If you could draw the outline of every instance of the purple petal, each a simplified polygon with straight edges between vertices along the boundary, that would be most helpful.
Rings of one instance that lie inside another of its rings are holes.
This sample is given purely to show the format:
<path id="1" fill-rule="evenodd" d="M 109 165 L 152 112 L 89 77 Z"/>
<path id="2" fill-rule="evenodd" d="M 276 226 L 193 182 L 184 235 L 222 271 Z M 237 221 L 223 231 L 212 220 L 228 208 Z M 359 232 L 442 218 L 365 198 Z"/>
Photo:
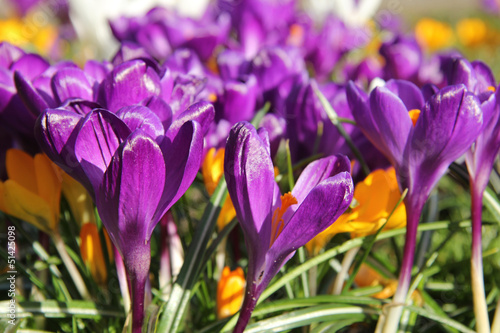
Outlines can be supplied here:
<path id="1" fill-rule="evenodd" d="M 266 256 L 267 268 L 276 273 L 283 264 L 285 259 L 292 253 L 304 245 L 322 231 L 331 225 L 349 206 L 352 200 L 354 190 L 351 175 L 347 172 L 342 172 L 332 177 L 328 178 L 320 183 L 312 189 L 304 200 L 299 206 L 289 221 L 285 226 L 269 250 Z"/>
<path id="2" fill-rule="evenodd" d="M 343 172 L 351 172 L 350 160 L 345 155 L 334 155 L 317 160 L 308 165 L 301 174 L 292 192 L 293 196 L 301 203 L 312 189 L 324 180 L 337 174 Z"/>
<path id="3" fill-rule="evenodd" d="M 115 244 L 122 249 L 138 240 L 144 242 L 149 240 L 148 230 L 154 228 L 153 216 L 162 194 L 165 180 L 165 164 L 161 149 L 151 137 L 138 130 L 130 135 L 117 150 L 111 161 L 109 168 L 105 172 L 102 184 L 97 192 L 97 198 L 96 202 L 98 210 L 103 222 Z"/>
<path id="4" fill-rule="evenodd" d="M 98 109 L 88 114 L 83 121 L 76 138 L 74 149 L 75 149 L 75 155 L 96 193 L 102 178 L 117 148 L 128 136 L 131 132 L 127 125 L 114 114 L 106 110 Z"/>
<path id="5" fill-rule="evenodd" d="M 171 141 L 166 137 L 160 145 L 164 158 L 166 167 L 165 180 L 165 188 L 153 220 L 156 224 L 165 213 L 185 192 L 192 183 L 200 167 L 203 149 L 203 133 L 200 125 L 195 121 L 187 121 L 179 130 L 176 136 Z M 150 228 L 148 235 L 152 234 L 153 228 Z"/>
<path id="6" fill-rule="evenodd" d="M 16 46 L 13 45 L 7 42 L 1 42 L 0 45 L 0 68 L 9 68 L 13 62 L 17 61 L 20 57 L 24 55 L 24 51 Z"/>
<path id="7" fill-rule="evenodd" d="M 376 87 L 370 95 L 370 103 L 372 116 L 377 125 L 380 135 L 377 146 L 383 145 L 385 147 L 382 151 L 392 163 L 397 164 L 401 162 L 409 133 L 413 126 L 406 107 L 398 96 L 397 96 L 384 87 Z"/>
<path id="8" fill-rule="evenodd" d="M 386 83 L 385 87 L 401 99 L 401 100 L 405 105 L 408 110 L 416 109 L 421 110 L 425 103 L 422 93 L 418 87 L 410 81 L 400 80 L 390 80 Z"/>
<path id="9" fill-rule="evenodd" d="M 133 60 L 122 64 L 116 67 L 113 71 L 103 82 L 101 88 L 100 97 L 101 105 L 105 105 L 111 111 L 116 111 L 124 106 L 138 104 L 145 99 L 154 96 L 160 95 L 160 81 L 157 73 L 144 62 L 139 60 Z"/>
<path id="10" fill-rule="evenodd" d="M 210 103 L 202 101 L 192 105 L 179 115 L 173 122 L 167 131 L 166 136 L 171 139 L 177 135 L 177 133 L 183 124 L 188 121 L 193 120 L 197 121 L 201 126 L 204 135 L 208 130 L 214 118 L 214 108 Z"/>
<path id="11" fill-rule="evenodd" d="M 62 104 L 67 100 L 73 98 L 78 98 L 91 101 L 94 100 L 92 86 L 85 72 L 76 68 L 64 68 L 55 74 L 52 79 L 51 84 L 57 104 Z"/>
<path id="12" fill-rule="evenodd" d="M 379 131 L 377 125 L 369 108 L 368 97 L 364 91 L 363 91 L 351 81 L 346 85 L 346 92 L 348 103 L 354 118 L 358 126 L 369 139 L 373 143 L 376 145 L 379 140 Z"/>
<path id="13" fill-rule="evenodd" d="M 129 128 L 132 132 L 137 129 L 141 129 L 144 133 L 155 139 L 160 136 L 164 136 L 164 129 L 160 119 L 157 115 L 148 108 L 143 106 L 135 105 L 133 106 L 127 106 L 120 109 L 116 112 L 116 116 L 118 116 Z"/>
<path id="14" fill-rule="evenodd" d="M 11 70 L 12 72 L 19 71 L 25 76 L 27 80 L 32 80 L 43 72 L 49 68 L 50 64 L 44 59 L 41 56 L 33 54 L 26 54 L 20 58 L 12 65 Z"/>
<path id="15" fill-rule="evenodd" d="M 251 124 L 243 122 L 235 125 L 232 129 L 227 140 L 224 165 L 224 171 L 229 193 L 245 236 L 247 245 L 256 258 L 265 253 L 269 247 L 273 200 L 276 184 L 274 180 L 274 171 L 268 147 Z"/>
<path id="16" fill-rule="evenodd" d="M 16 71 L 14 74 L 14 80 L 17 91 L 19 96 L 27 108 L 33 115 L 37 116 L 49 107 L 49 103 L 37 89 L 33 86 L 31 82 L 24 77 L 21 73 Z"/>

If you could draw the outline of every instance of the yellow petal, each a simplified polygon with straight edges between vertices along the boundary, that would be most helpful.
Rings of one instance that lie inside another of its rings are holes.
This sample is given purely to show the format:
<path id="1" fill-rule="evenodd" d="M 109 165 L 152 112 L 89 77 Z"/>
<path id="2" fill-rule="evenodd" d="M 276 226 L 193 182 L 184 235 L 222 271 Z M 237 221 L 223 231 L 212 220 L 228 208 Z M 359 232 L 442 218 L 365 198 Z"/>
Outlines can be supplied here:
<path id="1" fill-rule="evenodd" d="M 236 270 L 232 271 L 226 266 L 223 270 L 217 289 L 217 317 L 220 319 L 228 317 L 238 312 L 242 304 L 245 288 L 245 280 L 243 271 L 239 266 Z"/>
<path id="2" fill-rule="evenodd" d="M 87 190 L 78 182 L 70 176 L 64 172 L 62 172 L 62 191 L 69 205 L 73 215 L 78 225 L 81 226 L 86 223 L 96 223 L 95 218 L 93 202 L 91 197 Z"/>
<path id="3" fill-rule="evenodd" d="M 0 211 L 5 212 L 3 213 L 8 213 L 6 204 L 5 203 L 5 188 L 4 183 L 0 181 Z"/>
<path id="4" fill-rule="evenodd" d="M 223 169 L 224 163 L 224 155 L 225 149 L 221 148 L 217 150 L 215 148 L 211 148 L 207 153 L 205 157 L 204 161 L 202 165 L 202 173 L 205 186 L 209 195 L 212 195 L 224 171 Z"/>
<path id="5" fill-rule="evenodd" d="M 34 158 L 34 162 L 37 186 L 39 196 L 46 201 L 51 209 L 54 216 L 54 219 L 57 223 L 59 220 L 61 187 L 62 180 L 61 171 L 55 164 L 53 164 L 45 154 L 37 154 Z M 51 226 L 51 229 L 55 229 L 55 226 Z"/>
<path id="6" fill-rule="evenodd" d="M 40 197 L 14 181 L 9 179 L 4 184 L 5 205 L 7 208 L 9 214 L 26 221 L 43 231 L 49 233 L 53 230 L 52 228 L 57 225 L 52 211 L 47 202 Z"/>
<path id="7" fill-rule="evenodd" d="M 6 154 L 6 166 L 8 178 L 14 181 L 19 185 L 30 191 L 35 194 L 38 194 L 34 163 L 33 157 L 32 157 L 23 151 L 16 149 L 9 149 Z"/>
<path id="8" fill-rule="evenodd" d="M 81 240 L 80 249 L 83 261 L 90 269 L 92 276 L 97 283 L 102 285 L 106 283 L 107 279 L 107 272 L 106 265 L 104 261 L 102 248 L 98 231 L 97 226 L 91 223 L 85 223 L 80 230 L 80 236 Z"/>
<path id="9" fill-rule="evenodd" d="M 220 231 L 228 224 L 229 224 L 236 215 L 235 209 L 229 196 L 228 195 L 222 207 L 219 215 L 217 221 L 217 226 L 219 231 Z"/>

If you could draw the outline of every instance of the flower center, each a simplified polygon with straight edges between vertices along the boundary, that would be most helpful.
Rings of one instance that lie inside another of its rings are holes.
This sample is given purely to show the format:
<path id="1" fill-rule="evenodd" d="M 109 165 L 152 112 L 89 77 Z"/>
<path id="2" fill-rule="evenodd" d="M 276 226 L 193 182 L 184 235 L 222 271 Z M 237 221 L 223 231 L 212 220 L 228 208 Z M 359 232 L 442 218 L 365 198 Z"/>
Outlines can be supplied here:
<path id="1" fill-rule="evenodd" d="M 417 109 L 413 109 L 409 111 L 409 115 L 411 120 L 412 120 L 413 126 L 415 126 L 418 119 L 420 115 L 421 111 Z"/>
<path id="2" fill-rule="evenodd" d="M 271 236 L 269 248 L 271 247 L 279 235 L 282 231 L 284 227 L 284 223 L 283 216 L 286 211 L 290 206 L 298 203 L 297 199 L 289 192 L 280 197 L 281 201 L 281 206 L 276 209 L 273 214 L 271 230 Z"/>

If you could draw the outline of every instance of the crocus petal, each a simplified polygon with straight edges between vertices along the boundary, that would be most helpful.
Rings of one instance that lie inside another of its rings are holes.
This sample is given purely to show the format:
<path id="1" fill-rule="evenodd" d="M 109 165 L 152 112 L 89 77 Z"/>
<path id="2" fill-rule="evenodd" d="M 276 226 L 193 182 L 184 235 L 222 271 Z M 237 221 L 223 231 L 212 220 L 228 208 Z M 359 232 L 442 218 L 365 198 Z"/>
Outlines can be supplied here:
<path id="1" fill-rule="evenodd" d="M 47 109 L 39 118 L 35 127 L 35 135 L 42 149 L 49 157 L 53 161 L 70 174 L 73 174 L 73 170 L 80 167 L 74 156 L 74 142 L 76 138 L 78 124 L 83 118 L 79 115 L 64 109 Z"/>
<path id="2" fill-rule="evenodd" d="M 171 139 L 177 135 L 177 133 L 183 124 L 188 121 L 193 120 L 197 121 L 201 126 L 201 128 L 204 134 L 207 132 L 214 118 L 214 108 L 210 103 L 202 101 L 192 105 L 183 112 L 177 116 L 167 131 L 166 136 Z"/>
<path id="3" fill-rule="evenodd" d="M 162 196 L 153 220 L 158 222 L 165 213 L 185 192 L 192 183 L 198 171 L 201 164 L 203 145 L 203 135 L 201 127 L 196 121 L 189 121 L 182 126 L 172 142 L 166 137 L 160 145 L 165 160 L 166 170 L 165 177 L 166 181 Z M 149 236 L 152 232 L 153 228 L 148 230 Z"/>
<path id="4" fill-rule="evenodd" d="M 95 193 L 110 162 L 113 155 L 120 144 L 130 134 L 130 130 L 125 123 L 112 113 L 101 109 L 97 109 L 88 114 L 82 123 L 75 141 L 74 149 L 75 155 Z M 81 179 L 74 177 L 80 181 Z"/>
<path id="5" fill-rule="evenodd" d="M 86 100 L 93 100 L 93 93 L 92 86 L 85 72 L 76 68 L 64 68 L 56 73 L 53 77 L 51 83 L 52 89 L 57 103 L 60 104 L 71 98 L 80 98 Z"/>
<path id="6" fill-rule="evenodd" d="M 264 254 L 269 246 L 270 238 L 270 223 L 274 193 L 276 185 L 274 178 L 274 171 L 268 147 L 251 124 L 243 122 L 235 125 L 230 132 L 226 146 L 224 170 L 229 193 L 245 236 L 247 245 L 253 247 L 248 251 L 252 251 L 258 259 L 260 254 Z"/>
<path id="7" fill-rule="evenodd" d="M 160 93 L 160 80 L 157 73 L 143 61 L 137 60 L 133 60 L 117 66 L 113 71 L 103 82 L 101 86 L 100 103 L 104 105 L 111 111 L 116 111 L 124 106 L 141 103 L 140 102 L 152 96 L 158 96 Z"/>
<path id="8" fill-rule="evenodd" d="M 304 245 L 332 224 L 349 206 L 352 200 L 354 189 L 351 175 L 347 172 L 342 172 L 325 180 L 312 189 L 304 200 L 299 206 L 296 211 L 277 238 L 266 255 L 266 261 L 271 271 L 266 273 L 275 275 L 283 264 L 283 260 L 300 247 Z"/>
<path id="9" fill-rule="evenodd" d="M 139 128 L 154 139 L 160 136 L 164 135 L 164 129 L 161 121 L 156 114 L 146 107 L 137 105 L 127 106 L 120 109 L 115 114 L 129 127 L 132 132 Z"/>
<path id="10" fill-rule="evenodd" d="M 492 86 L 496 87 L 495 79 L 493 74 L 491 70 L 487 65 L 480 61 L 473 61 L 471 64 L 475 72 L 477 80 L 477 84 L 476 91 L 479 93 L 487 89 Z"/>
<path id="11" fill-rule="evenodd" d="M 57 224 L 55 217 L 48 203 L 36 194 L 27 189 L 16 182 L 9 179 L 3 184 L 5 205 L 7 208 L 7 213 L 27 222 L 46 232 L 50 232 Z"/>
<path id="12" fill-rule="evenodd" d="M 346 93 L 349 106 L 352 112 L 354 118 L 359 127 L 372 143 L 377 146 L 378 150 L 383 150 L 384 146 L 379 144 L 379 131 L 377 125 L 369 108 L 368 99 L 367 94 L 363 91 L 351 81 L 346 85 Z"/>
<path id="13" fill-rule="evenodd" d="M 410 81 L 400 80 L 390 80 L 386 82 L 386 85 L 384 86 L 401 99 L 404 104 L 408 110 L 416 109 L 421 110 L 425 103 L 422 93 L 418 87 Z"/>
<path id="14" fill-rule="evenodd" d="M 22 73 L 28 80 L 32 80 L 46 70 L 51 65 L 44 59 L 40 55 L 30 54 L 25 54 L 14 63 L 11 68 L 10 68 L 12 72 L 18 71 Z"/>
<path id="15" fill-rule="evenodd" d="M 408 187 L 413 191 L 422 192 L 422 196 L 428 194 L 437 181 L 444 173 L 450 163 L 462 155 L 471 145 L 478 135 L 482 127 L 482 116 L 481 109 L 478 99 L 471 93 L 467 92 L 464 85 L 457 85 L 444 88 L 430 99 L 426 105 L 410 137 L 405 153 L 407 162 L 399 172 L 400 181 L 403 188 Z"/>
<path id="16" fill-rule="evenodd" d="M 105 172 L 102 183 L 99 187 L 96 203 L 100 215 L 107 230 L 115 245 L 123 252 L 128 242 L 135 243 L 139 240 L 143 242 L 149 240 L 148 229 L 152 229 L 151 224 L 154 213 L 162 195 L 165 179 L 165 164 L 161 150 L 157 143 L 150 137 L 144 134 L 141 130 L 137 130 L 129 136 L 117 150 L 113 157 L 109 167 Z"/>
<path id="17" fill-rule="evenodd" d="M 351 166 L 348 158 L 343 155 L 334 155 L 314 161 L 307 166 L 301 174 L 294 187 L 292 193 L 299 203 L 303 201 L 311 190 L 322 181 L 341 172 L 350 172 Z"/>
<path id="18" fill-rule="evenodd" d="M 37 183 L 35 173 L 35 168 L 33 158 L 22 150 L 14 149 L 9 149 L 6 154 L 6 168 L 9 179 L 13 180 L 18 184 L 34 194 L 38 194 Z"/>
<path id="19" fill-rule="evenodd" d="M 370 96 L 370 105 L 373 118 L 378 127 L 380 136 L 377 141 L 385 147 L 382 151 L 393 164 L 397 164 L 401 163 L 406 143 L 409 133 L 413 126 L 410 118 L 408 114 L 408 110 L 399 97 L 391 92 L 386 87 L 376 87 Z"/>
<path id="20" fill-rule="evenodd" d="M 33 160 L 35 171 L 38 194 L 41 198 L 47 202 L 56 219 L 58 218 L 60 209 L 60 198 L 62 186 L 62 179 L 61 170 L 51 162 L 47 156 L 43 154 L 36 154 Z"/>
<path id="21" fill-rule="evenodd" d="M 24 75 L 17 71 L 14 74 L 14 80 L 17 91 L 19 96 L 22 100 L 25 105 L 31 113 L 37 116 L 49 107 L 49 103 L 43 97 L 32 84 L 32 83 L 23 76 Z"/>

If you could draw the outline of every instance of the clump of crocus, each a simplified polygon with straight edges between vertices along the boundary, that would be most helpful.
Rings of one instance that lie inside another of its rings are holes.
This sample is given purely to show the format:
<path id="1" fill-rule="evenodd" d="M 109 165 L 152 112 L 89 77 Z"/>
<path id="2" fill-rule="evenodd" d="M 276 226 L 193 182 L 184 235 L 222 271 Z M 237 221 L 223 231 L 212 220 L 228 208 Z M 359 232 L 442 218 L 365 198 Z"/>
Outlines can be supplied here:
<path id="1" fill-rule="evenodd" d="M 103 109 L 94 109 L 84 116 L 67 109 L 47 109 L 38 120 L 36 131 L 41 146 L 57 164 L 70 173 L 92 193 L 100 216 L 114 244 L 123 258 L 131 288 L 133 321 L 133 332 L 140 332 L 144 314 L 145 283 L 148 277 L 150 262 L 150 238 L 155 226 L 168 209 L 183 195 L 194 179 L 200 165 L 203 142 L 203 127 L 195 119 L 213 119 L 213 108 L 204 102 L 191 107 L 165 128 L 160 118 L 149 108 L 137 105 L 121 107 L 115 114 Z"/>
<path id="2" fill-rule="evenodd" d="M 305 168 L 292 191 L 282 195 L 274 178 L 274 171 L 267 131 L 262 129 L 258 131 L 249 123 L 243 122 L 235 125 L 230 132 L 226 146 L 224 170 L 229 193 L 234 205 L 240 225 L 243 231 L 248 252 L 248 260 L 247 283 L 244 302 L 234 332 L 242 332 L 246 326 L 261 294 L 283 265 L 294 255 L 295 251 L 333 223 L 348 207 L 352 200 L 353 188 L 349 160 L 344 156 L 332 156 L 315 161 Z"/>
<path id="3" fill-rule="evenodd" d="M 339 233 L 350 232 L 352 237 L 360 237 L 375 233 L 386 223 L 383 230 L 390 230 L 404 227 L 406 224 L 406 214 L 404 202 L 396 206 L 401 197 L 401 193 L 399 189 L 394 168 L 390 168 L 387 170 L 379 169 L 372 172 L 361 182 L 355 186 L 354 194 L 353 207 L 341 216 L 337 221 L 305 245 L 311 255 L 316 255 L 326 244 L 332 237 Z M 387 219 L 392 211 L 392 215 L 388 221 Z"/>
<path id="4" fill-rule="evenodd" d="M 220 319 L 226 318 L 234 314 L 239 311 L 242 304 L 245 290 L 245 280 L 244 273 L 241 267 L 237 267 L 235 270 L 231 270 L 227 265 L 223 270 L 217 287 L 217 318 Z"/>
<path id="5" fill-rule="evenodd" d="M 108 274 L 104 257 L 104 253 L 102 247 L 98 229 L 96 224 L 92 223 L 84 223 L 80 230 L 80 251 L 82 256 L 82 260 L 89 269 L 94 280 L 97 283 L 101 285 L 106 285 Z M 109 259 L 112 259 L 113 251 L 109 237 L 106 231 L 104 229 L 104 235 Z"/>
<path id="6" fill-rule="evenodd" d="M 356 122 L 367 137 L 394 165 L 401 189 L 409 189 L 405 201 L 407 216 L 407 229 L 403 260 L 399 278 L 398 289 L 393 299 L 394 304 L 404 304 L 410 283 L 418 224 L 423 207 L 432 189 L 453 161 L 462 155 L 471 145 L 481 131 L 483 119 L 479 99 L 472 93 L 467 91 L 464 85 L 448 86 L 440 90 L 427 88 L 423 92 L 408 81 L 391 80 L 383 87 L 377 87 L 368 96 L 351 82 L 347 85 L 348 100 Z M 396 330 L 402 310 L 402 306 L 393 306 L 389 311 L 384 331 L 392 332 Z"/>

